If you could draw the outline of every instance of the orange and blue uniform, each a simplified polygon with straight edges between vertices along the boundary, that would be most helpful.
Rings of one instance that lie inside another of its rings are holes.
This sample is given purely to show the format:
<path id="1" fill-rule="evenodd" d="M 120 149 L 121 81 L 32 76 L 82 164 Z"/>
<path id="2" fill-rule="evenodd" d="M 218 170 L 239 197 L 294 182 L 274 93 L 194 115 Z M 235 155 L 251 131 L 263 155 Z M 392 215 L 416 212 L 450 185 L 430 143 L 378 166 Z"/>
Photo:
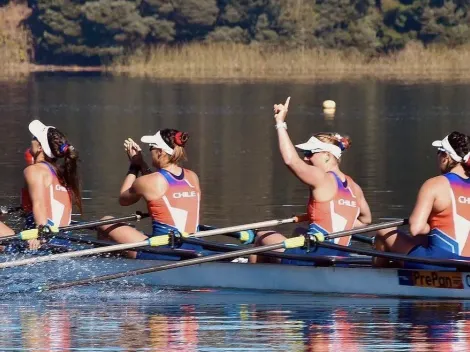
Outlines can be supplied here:
<path id="1" fill-rule="evenodd" d="M 43 162 L 49 169 L 52 175 L 52 184 L 48 187 L 44 188 L 44 195 L 47 218 L 48 219 L 47 224 L 51 226 L 66 226 L 70 224 L 72 212 L 72 197 L 70 191 L 61 184 L 53 167 L 48 162 Z M 25 228 L 28 229 L 36 227 L 32 210 L 32 202 L 28 191 L 24 188 L 22 197 L 23 201 L 23 208 L 27 214 L 26 215 L 26 221 Z"/>
<path id="2" fill-rule="evenodd" d="M 44 188 L 43 193 L 44 204 L 46 209 L 47 225 L 60 227 L 67 226 L 71 223 L 72 207 L 73 209 L 71 192 L 61 184 L 54 168 L 48 163 L 44 161 L 43 163 L 48 167 L 52 175 L 52 181 L 50 185 Z M 24 229 L 30 229 L 38 227 L 34 220 L 33 207 L 30 195 L 26 187 L 22 189 L 21 200 L 22 198 L 22 207 L 25 214 L 25 222 Z M 13 252 L 25 250 L 26 243 L 24 242 L 13 243 L 5 249 L 6 252 Z M 62 240 L 53 238 L 47 243 L 59 247 L 68 247 L 72 244 L 66 240 Z"/>
<path id="3" fill-rule="evenodd" d="M 321 202 L 317 201 L 310 195 L 307 211 L 310 223 L 308 233 L 314 234 L 319 232 L 325 235 L 329 233 L 352 229 L 360 213 L 360 205 L 355 195 L 359 192 L 356 185 L 348 175 L 344 182 L 333 172 L 329 172 L 335 177 L 337 185 L 337 191 L 333 198 L 329 201 Z M 295 249 L 286 249 L 285 254 L 306 254 L 316 256 L 320 255 L 335 256 L 347 256 L 348 253 L 324 248 L 318 248 L 308 253 L 303 249 L 297 248 Z M 352 237 L 350 236 L 330 240 L 334 243 L 345 246 L 349 246 Z M 284 259 L 281 262 L 285 264 L 308 265 L 314 265 L 314 262 L 309 262 L 296 260 Z"/>
<path id="4" fill-rule="evenodd" d="M 199 225 L 200 200 L 201 196 L 200 192 L 195 186 L 197 181 L 190 171 L 183 169 L 181 174 L 177 176 L 164 169 L 158 171 L 164 178 L 168 184 L 168 188 L 162 197 L 157 200 L 152 200 L 147 202 L 148 211 L 152 219 L 152 236 L 166 235 L 171 232 L 178 233 L 194 233 L 198 231 Z M 174 260 L 179 257 L 158 255 L 144 252 L 137 252 L 137 259 L 165 259 Z M 183 243 L 181 249 L 202 250 L 200 246 L 195 246 Z"/>
<path id="5" fill-rule="evenodd" d="M 451 259 L 470 260 L 470 228 L 470 178 L 465 179 L 453 173 L 448 173 L 443 175 L 449 182 L 449 189 L 451 200 L 451 206 L 440 213 L 431 213 L 428 220 L 431 230 L 428 236 L 428 247 L 417 246 L 409 252 L 409 256 L 423 257 L 439 259 Z M 433 269 L 433 266 L 416 263 L 405 263 L 406 268 L 412 268 Z"/>

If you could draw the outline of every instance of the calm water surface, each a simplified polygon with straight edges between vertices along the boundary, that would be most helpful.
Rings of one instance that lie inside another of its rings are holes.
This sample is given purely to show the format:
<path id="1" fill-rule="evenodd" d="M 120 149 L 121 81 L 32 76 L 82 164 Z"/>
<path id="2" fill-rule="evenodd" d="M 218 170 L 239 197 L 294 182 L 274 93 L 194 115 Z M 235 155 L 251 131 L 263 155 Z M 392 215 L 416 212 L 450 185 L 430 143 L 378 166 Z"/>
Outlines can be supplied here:
<path id="1" fill-rule="evenodd" d="M 0 204 L 17 205 L 22 184 L 23 152 L 31 139 L 26 125 L 35 117 L 64 131 L 81 154 L 84 191 L 84 219 L 93 219 L 106 215 L 127 215 L 144 205 L 125 208 L 117 204 L 118 189 L 128 167 L 122 144 L 127 136 L 136 139 L 167 126 L 190 132 L 187 165 L 199 174 L 203 191 L 202 223 L 224 226 L 288 216 L 305 210 L 307 190 L 283 165 L 278 151 L 271 106 L 292 96 L 288 120 L 289 132 L 294 142 L 304 142 L 312 132 L 335 131 L 352 136 L 353 145 L 343 159 L 343 169 L 362 186 L 375 218 L 406 216 L 411 209 L 419 184 L 436 173 L 436 157 L 430 143 L 455 129 L 470 133 L 470 85 L 419 84 L 409 85 L 369 81 L 325 84 L 245 83 L 189 84 L 114 77 L 59 75 L 35 75 L 23 81 L 0 82 L 0 114 L 1 120 L 0 161 L 3 185 L 0 189 Z M 44 294 L 3 296 L 0 302 L 0 350 L 67 350 L 238 351 L 243 350 L 286 351 L 470 351 L 470 320 L 468 303 L 455 301 L 402 300 L 225 291 L 221 292 L 190 292 L 159 290 L 154 288 L 105 285 Z M 334 99 L 339 106 L 333 118 L 323 115 L 320 108 L 325 99 Z M 12 217 L 4 220 L 13 226 L 18 222 Z M 143 222 L 139 226 L 146 230 L 150 224 Z"/>

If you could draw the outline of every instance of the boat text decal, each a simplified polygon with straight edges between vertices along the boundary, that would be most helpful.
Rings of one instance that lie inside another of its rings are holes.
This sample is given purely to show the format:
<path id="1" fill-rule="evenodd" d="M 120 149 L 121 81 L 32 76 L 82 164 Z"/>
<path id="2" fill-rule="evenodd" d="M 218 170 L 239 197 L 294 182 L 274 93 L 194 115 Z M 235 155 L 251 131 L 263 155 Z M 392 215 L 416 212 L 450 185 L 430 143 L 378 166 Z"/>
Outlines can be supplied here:
<path id="1" fill-rule="evenodd" d="M 461 273 L 457 272 L 424 271 L 418 270 L 398 270 L 399 285 L 426 287 L 439 288 L 456 289 L 463 289 L 464 287 Z"/>

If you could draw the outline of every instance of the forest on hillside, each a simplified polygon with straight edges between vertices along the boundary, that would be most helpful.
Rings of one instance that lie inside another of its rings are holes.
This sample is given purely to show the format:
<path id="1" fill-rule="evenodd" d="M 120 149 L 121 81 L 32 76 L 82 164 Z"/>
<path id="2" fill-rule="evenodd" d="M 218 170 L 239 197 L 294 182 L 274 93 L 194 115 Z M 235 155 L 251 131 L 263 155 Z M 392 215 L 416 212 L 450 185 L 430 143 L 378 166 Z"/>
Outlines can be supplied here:
<path id="1" fill-rule="evenodd" d="M 421 41 L 425 46 L 436 45 L 454 47 L 470 42 L 470 23 L 468 15 L 470 0 L 27 0 L 31 12 L 24 24 L 31 31 L 34 48 L 34 61 L 40 63 L 96 65 L 109 62 L 116 57 L 132 53 L 139 49 L 163 44 L 172 46 L 195 42 L 225 42 L 252 45 L 337 49 L 344 50 L 356 50 L 371 57 L 401 49 L 410 41 Z M 5 6 L 8 0 L 0 0 L 0 6 Z"/>

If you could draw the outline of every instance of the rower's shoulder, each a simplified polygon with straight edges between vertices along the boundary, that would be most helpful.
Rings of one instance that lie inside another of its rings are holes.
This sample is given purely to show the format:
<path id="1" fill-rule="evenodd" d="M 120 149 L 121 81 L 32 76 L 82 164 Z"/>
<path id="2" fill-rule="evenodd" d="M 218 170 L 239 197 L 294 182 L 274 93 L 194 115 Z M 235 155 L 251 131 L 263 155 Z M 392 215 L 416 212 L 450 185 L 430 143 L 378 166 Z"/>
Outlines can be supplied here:
<path id="1" fill-rule="evenodd" d="M 28 166 L 24 168 L 23 173 L 25 177 L 28 177 L 40 174 L 48 171 L 48 167 L 42 163 L 35 163 L 37 164 L 28 165 Z"/>
<path id="2" fill-rule="evenodd" d="M 185 176 L 196 180 L 198 181 L 199 179 L 197 175 L 194 171 L 188 169 L 184 169 L 185 173 Z"/>
<path id="3" fill-rule="evenodd" d="M 436 191 L 443 187 L 445 187 L 449 185 L 449 181 L 446 177 L 442 175 L 439 175 L 428 179 L 422 184 L 421 189 L 424 190 Z"/>

